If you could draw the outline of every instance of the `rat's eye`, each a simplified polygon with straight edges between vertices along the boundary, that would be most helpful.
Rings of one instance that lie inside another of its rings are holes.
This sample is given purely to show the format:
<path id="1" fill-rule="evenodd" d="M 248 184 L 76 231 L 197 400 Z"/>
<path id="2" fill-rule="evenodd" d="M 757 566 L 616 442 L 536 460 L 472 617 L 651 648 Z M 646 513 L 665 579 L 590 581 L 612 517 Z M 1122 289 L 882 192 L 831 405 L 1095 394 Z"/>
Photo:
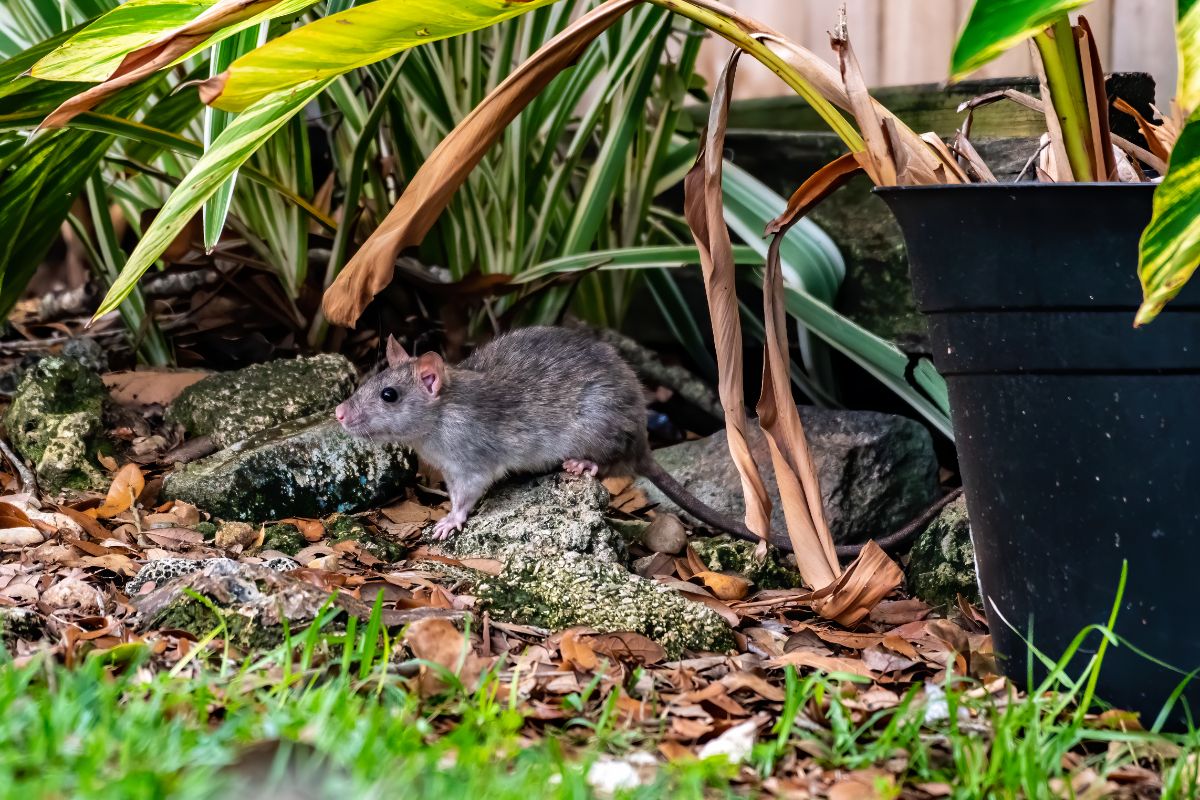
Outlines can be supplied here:
<path id="1" fill-rule="evenodd" d="M 391 387 L 386 387 L 381 391 L 380 396 L 383 401 L 389 403 L 395 402 L 398 398 L 398 394 L 395 388 Z"/>

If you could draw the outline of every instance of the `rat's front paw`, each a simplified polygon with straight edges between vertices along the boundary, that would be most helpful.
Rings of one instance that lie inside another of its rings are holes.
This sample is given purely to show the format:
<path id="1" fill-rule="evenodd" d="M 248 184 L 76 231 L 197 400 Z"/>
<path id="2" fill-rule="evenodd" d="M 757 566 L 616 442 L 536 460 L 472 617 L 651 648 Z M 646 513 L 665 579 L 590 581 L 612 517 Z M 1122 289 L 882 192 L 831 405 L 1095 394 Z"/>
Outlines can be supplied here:
<path id="1" fill-rule="evenodd" d="M 432 538 L 437 541 L 445 541 L 462 528 L 465 518 L 455 514 L 451 514 L 443 518 L 435 523 L 432 534 Z"/>

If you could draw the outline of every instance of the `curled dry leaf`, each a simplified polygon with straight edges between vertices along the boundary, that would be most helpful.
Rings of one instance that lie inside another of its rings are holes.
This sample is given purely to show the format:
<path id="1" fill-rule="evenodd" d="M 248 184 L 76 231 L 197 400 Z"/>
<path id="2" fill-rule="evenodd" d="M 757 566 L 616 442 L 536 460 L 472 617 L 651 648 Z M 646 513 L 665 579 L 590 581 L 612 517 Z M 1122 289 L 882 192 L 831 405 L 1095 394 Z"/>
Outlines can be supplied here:
<path id="1" fill-rule="evenodd" d="M 819 614 L 847 626 L 855 625 L 865 619 L 876 604 L 899 586 L 903 579 L 903 570 L 873 541 L 869 541 L 858 556 L 835 583 L 814 593 L 811 606 Z"/>
<path id="2" fill-rule="evenodd" d="M 120 469 L 114 477 L 106 498 L 103 504 L 97 508 L 88 510 L 86 514 L 94 518 L 110 518 L 130 509 L 145 487 L 145 478 L 140 468 L 136 464 L 130 463 Z"/>
<path id="3" fill-rule="evenodd" d="M 295 518 L 287 518 L 279 521 L 280 523 L 294 525 L 300 532 L 307 542 L 313 543 L 321 541 L 325 536 L 326 531 L 320 520 Z"/>
<path id="4" fill-rule="evenodd" d="M 31 527 L 32 523 L 25 511 L 9 503 L 0 503 L 0 528 L 10 528 Z"/>
<path id="5" fill-rule="evenodd" d="M 698 573 L 694 577 L 700 579 L 704 584 L 719 599 L 723 601 L 739 600 L 745 598 L 750 588 L 750 583 L 746 578 L 736 575 L 710 571 L 703 571 Z"/>
<path id="6" fill-rule="evenodd" d="M 580 629 L 571 629 L 563 632 L 559 645 L 564 669 L 574 669 L 591 672 L 599 666 L 599 659 L 595 652 L 581 635 Z"/>
<path id="7" fill-rule="evenodd" d="M 739 50 L 734 53 L 715 87 L 706 130 L 696 162 L 685 178 L 685 216 L 698 248 L 715 347 L 719 375 L 718 392 L 725 415 L 726 435 L 732 459 L 739 473 L 746 509 L 746 528 L 765 539 L 770 529 L 771 500 L 758 468 L 752 457 L 746 435 L 746 413 L 744 403 L 741 329 L 730 235 L 723 217 L 723 145 Z"/>

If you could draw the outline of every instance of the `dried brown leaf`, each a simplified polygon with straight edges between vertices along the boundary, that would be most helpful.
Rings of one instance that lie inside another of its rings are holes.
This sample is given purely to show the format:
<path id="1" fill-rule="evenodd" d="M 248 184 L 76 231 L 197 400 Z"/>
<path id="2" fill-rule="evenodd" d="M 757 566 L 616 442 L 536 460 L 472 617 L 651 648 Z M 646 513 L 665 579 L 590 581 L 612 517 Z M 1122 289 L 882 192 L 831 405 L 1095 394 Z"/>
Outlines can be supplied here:
<path id="1" fill-rule="evenodd" d="M 769 662 L 771 667 L 780 668 L 789 665 L 807 667 L 829 673 L 837 672 L 858 675 L 869 678 L 874 676 L 861 659 L 827 656 L 803 650 L 797 650 L 783 655 Z"/>
<path id="2" fill-rule="evenodd" d="M 706 570 L 696 573 L 693 577 L 701 580 L 707 588 L 709 588 L 716 597 L 723 601 L 739 600 L 744 598 L 748 593 L 750 585 L 749 581 L 741 576 Z"/>
<path id="3" fill-rule="evenodd" d="M 84 513 L 94 518 L 110 518 L 130 509 L 145 487 L 145 478 L 140 468 L 136 464 L 130 463 L 120 469 L 114 477 L 103 505 Z"/>
<path id="4" fill-rule="evenodd" d="M 746 414 L 744 402 L 741 329 L 735 282 L 732 243 L 723 215 L 723 192 L 722 185 L 724 141 L 730 100 L 740 51 L 735 51 L 715 86 L 706 130 L 696 162 L 685 178 L 685 216 L 698 247 L 718 365 L 718 391 L 725 417 L 727 438 L 732 460 L 739 473 L 746 509 L 745 525 L 751 532 L 765 539 L 770 529 L 771 500 L 751 453 L 746 434 Z"/>
<path id="5" fill-rule="evenodd" d="M 872 541 L 866 544 L 858 556 L 835 583 L 814 593 L 813 608 L 818 614 L 847 626 L 854 625 L 866 618 L 875 605 L 899 586 L 903 579 L 903 571 L 879 546 Z"/>
<path id="6" fill-rule="evenodd" d="M 212 373 L 200 370 L 182 370 L 148 369 L 112 372 L 102 375 L 102 379 L 112 399 L 120 405 L 137 407 L 155 405 L 166 406 L 175 400 L 183 390 Z"/>
<path id="7" fill-rule="evenodd" d="M 559 648 L 565 669 L 575 669 L 587 672 L 594 671 L 599 665 L 599 659 L 594 651 L 582 637 L 579 629 L 570 629 L 563 632 L 559 644 Z"/>
<path id="8" fill-rule="evenodd" d="M 642 634 L 627 631 L 621 632 L 592 634 L 586 637 L 586 641 L 593 651 L 619 661 L 635 662 L 641 664 L 654 664 L 664 660 L 666 653 L 662 646 Z"/>
<path id="9" fill-rule="evenodd" d="M 772 235 L 789 227 L 838 188 L 864 170 L 857 155 L 853 153 L 847 153 L 822 167 L 805 181 L 790 197 L 784 212 L 768 224 L 765 230 L 765 235 Z"/>
<path id="10" fill-rule="evenodd" d="M 406 248 L 420 243 L 471 172 L 512 121 L 555 77 L 574 64 L 590 43 L 636 5 L 640 0 L 614 0 L 589 11 L 545 44 L 486 97 L 439 145 L 420 167 L 387 217 L 356 253 L 324 295 L 323 306 L 327 319 L 338 325 L 353 326 L 372 298 L 391 283 L 397 256 Z"/>
<path id="11" fill-rule="evenodd" d="M 861 165 L 877 186 L 893 186 L 897 184 L 897 169 L 887 133 L 876 112 L 875 105 L 870 97 L 862 71 L 849 39 L 845 9 L 842 5 L 838 26 L 831 38 L 831 44 L 838 57 L 839 68 L 851 111 L 855 118 L 866 146 L 864 151 L 858 154 Z"/>
<path id="12" fill-rule="evenodd" d="M 474 691 L 487 660 L 479 657 L 472 651 L 469 641 L 450 620 L 434 617 L 413 621 L 405 633 L 404 642 L 416 658 L 438 665 L 458 677 L 468 691 Z M 426 696 L 437 693 L 446 687 L 439 673 L 423 664 L 420 669 L 419 689 Z"/>

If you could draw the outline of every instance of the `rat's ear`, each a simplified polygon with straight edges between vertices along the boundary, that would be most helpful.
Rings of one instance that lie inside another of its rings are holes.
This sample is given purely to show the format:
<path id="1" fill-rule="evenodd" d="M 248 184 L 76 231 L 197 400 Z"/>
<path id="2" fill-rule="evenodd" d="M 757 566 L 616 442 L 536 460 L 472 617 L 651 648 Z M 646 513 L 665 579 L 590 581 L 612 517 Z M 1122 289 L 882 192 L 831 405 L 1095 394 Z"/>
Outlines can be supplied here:
<path id="1" fill-rule="evenodd" d="M 400 363 L 408 359 L 409 355 L 395 337 L 389 334 L 386 347 L 387 360 L 389 367 L 394 368 L 398 367 Z"/>
<path id="2" fill-rule="evenodd" d="M 431 352 L 421 355 L 417 360 L 415 369 L 418 380 L 420 384 L 430 396 L 438 396 L 445 383 L 445 363 L 441 356 L 436 353 Z"/>

